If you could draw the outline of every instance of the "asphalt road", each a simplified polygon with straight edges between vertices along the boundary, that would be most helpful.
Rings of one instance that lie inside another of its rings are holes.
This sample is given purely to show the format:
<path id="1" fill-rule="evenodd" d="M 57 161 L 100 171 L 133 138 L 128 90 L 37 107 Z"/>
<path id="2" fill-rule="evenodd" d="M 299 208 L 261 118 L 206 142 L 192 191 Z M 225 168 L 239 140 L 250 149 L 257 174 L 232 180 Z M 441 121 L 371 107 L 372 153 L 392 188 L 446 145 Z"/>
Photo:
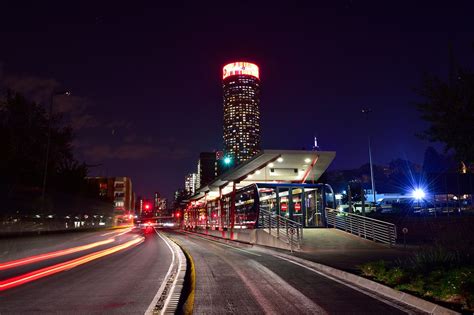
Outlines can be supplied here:
<path id="1" fill-rule="evenodd" d="M 89 244 L 94 244 L 98 246 L 90 248 L 2 270 L 1 266 L 7 261 L 11 261 L 12 257 L 0 260 L 0 283 L 11 280 L 31 272 L 35 273 L 39 269 L 67 263 L 103 251 L 108 251 L 119 246 L 125 246 L 132 245 L 121 250 L 90 261 L 70 269 L 11 288 L 0 290 L 0 314 L 37 313 L 81 313 L 85 314 L 96 313 L 144 314 L 157 292 L 167 272 L 171 262 L 171 253 L 165 242 L 155 233 L 142 234 L 130 232 L 123 234 L 119 231 L 91 233 L 70 239 L 63 243 L 49 246 L 42 246 L 40 252 L 35 252 L 34 255 L 66 250 Z M 31 257 L 31 249 L 25 246 L 24 255 L 20 252 L 16 252 L 11 255 L 15 259 L 27 257 Z M 49 243 L 47 238 L 44 242 Z"/>
<path id="2" fill-rule="evenodd" d="M 408 310 L 386 303 L 381 299 L 368 295 L 295 264 L 274 256 L 270 253 L 253 248 L 223 244 L 193 235 L 175 232 L 169 232 L 169 236 L 185 248 L 194 260 L 196 272 L 194 314 L 351 314 L 404 314 Z"/>

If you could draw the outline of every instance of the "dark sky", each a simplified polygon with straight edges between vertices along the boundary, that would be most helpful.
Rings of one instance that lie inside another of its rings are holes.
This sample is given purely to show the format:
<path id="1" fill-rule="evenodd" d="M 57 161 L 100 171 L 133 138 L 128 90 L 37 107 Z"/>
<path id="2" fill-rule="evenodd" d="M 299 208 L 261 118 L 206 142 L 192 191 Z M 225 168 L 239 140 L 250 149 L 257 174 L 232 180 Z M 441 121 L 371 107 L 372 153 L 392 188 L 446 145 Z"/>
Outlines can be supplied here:
<path id="1" fill-rule="evenodd" d="M 357 167 L 367 161 L 367 124 L 360 113 L 362 107 L 372 107 L 373 154 L 376 163 L 387 163 L 398 156 L 420 163 L 427 143 L 416 138 L 415 134 L 424 128 L 412 104 L 418 99 L 412 90 L 419 84 L 422 72 L 427 71 L 446 77 L 448 69 L 448 42 L 453 40 L 456 62 L 471 66 L 474 54 L 474 1 L 349 1 L 313 1 L 312 5 L 282 6 L 246 1 L 221 1 L 218 7 L 199 0 L 195 6 L 161 7 L 160 3 L 174 3 L 169 1 L 127 1 L 126 6 L 114 1 L 107 4 L 67 1 L 36 1 L 31 4 L 19 1 L 2 1 L 0 8 L 0 73 L 3 82 L 41 100 L 54 85 L 72 90 L 73 98 L 57 101 L 56 108 L 70 118 L 77 131 L 76 149 L 78 158 L 92 164 L 103 164 L 92 169 L 92 174 L 132 177 L 134 187 L 139 195 L 149 195 L 156 190 L 168 196 L 183 183 L 184 175 L 195 170 L 199 152 L 222 148 L 222 106 L 221 67 L 228 62 L 243 60 L 254 62 L 260 66 L 262 84 L 261 115 L 263 148 L 298 149 L 311 147 L 314 135 L 318 136 L 321 149 L 338 151 L 332 169 Z"/>

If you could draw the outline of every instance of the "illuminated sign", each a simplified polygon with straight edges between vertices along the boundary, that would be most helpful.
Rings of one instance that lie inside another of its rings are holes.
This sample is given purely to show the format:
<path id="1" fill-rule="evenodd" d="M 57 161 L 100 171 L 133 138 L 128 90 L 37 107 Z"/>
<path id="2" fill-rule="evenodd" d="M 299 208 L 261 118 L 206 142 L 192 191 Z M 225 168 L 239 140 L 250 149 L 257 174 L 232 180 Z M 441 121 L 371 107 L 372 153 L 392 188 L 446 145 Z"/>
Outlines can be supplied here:
<path id="1" fill-rule="evenodd" d="M 236 62 L 228 64 L 227 65 L 223 67 L 223 79 L 224 79 L 230 76 L 237 75 L 248 75 L 253 76 L 257 78 L 259 78 L 259 70 L 258 66 L 252 63 L 244 62 Z"/>
<path id="2" fill-rule="evenodd" d="M 300 212 L 301 210 L 301 204 L 300 203 L 296 203 L 295 206 L 295 210 L 296 212 Z"/>
<path id="3" fill-rule="evenodd" d="M 288 207 L 286 203 L 281 203 L 281 211 L 287 211 Z"/>

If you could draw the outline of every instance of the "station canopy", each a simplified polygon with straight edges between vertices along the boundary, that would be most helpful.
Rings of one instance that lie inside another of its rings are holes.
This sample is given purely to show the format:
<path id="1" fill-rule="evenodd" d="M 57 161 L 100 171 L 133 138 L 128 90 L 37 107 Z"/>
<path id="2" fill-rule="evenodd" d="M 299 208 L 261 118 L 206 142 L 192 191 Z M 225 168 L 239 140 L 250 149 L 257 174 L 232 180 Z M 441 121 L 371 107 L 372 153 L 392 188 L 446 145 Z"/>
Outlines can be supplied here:
<path id="1" fill-rule="evenodd" d="M 189 199 L 196 200 L 205 197 L 210 199 L 214 199 L 220 195 L 220 189 L 223 195 L 232 191 L 235 182 L 236 189 L 255 183 L 303 183 L 309 181 L 317 181 L 326 170 L 335 157 L 336 153 L 332 151 L 280 150 L 262 150 L 260 153 L 251 159 L 224 173 L 208 184 L 196 190 L 196 194 Z"/>

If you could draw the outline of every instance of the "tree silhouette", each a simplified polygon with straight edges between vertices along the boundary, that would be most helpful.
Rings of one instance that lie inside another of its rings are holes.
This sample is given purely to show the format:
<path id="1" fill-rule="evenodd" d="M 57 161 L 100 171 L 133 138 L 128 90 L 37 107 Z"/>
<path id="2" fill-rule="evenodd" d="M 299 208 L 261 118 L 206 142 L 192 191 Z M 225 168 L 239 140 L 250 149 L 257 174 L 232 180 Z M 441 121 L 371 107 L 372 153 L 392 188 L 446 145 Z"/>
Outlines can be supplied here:
<path id="1" fill-rule="evenodd" d="M 474 162 L 474 131 L 474 73 L 470 71 L 459 69 L 456 77 L 449 82 L 445 82 L 437 77 L 432 75 L 424 74 L 422 81 L 421 87 L 415 91 L 423 98 L 422 102 L 416 104 L 417 108 L 421 115 L 421 118 L 429 123 L 429 127 L 418 136 L 433 142 L 440 142 L 444 144 L 445 153 L 452 151 L 457 160 L 471 166 Z"/>
<path id="2" fill-rule="evenodd" d="M 2 153 L 0 159 L 0 193 L 7 197 L 16 192 L 39 192 L 41 188 L 45 162 L 49 118 L 43 107 L 36 103 L 29 101 L 19 93 L 7 91 L 6 96 L 0 103 L 0 141 L 2 148 Z M 73 137 L 72 129 L 66 125 L 62 125 L 61 115 L 53 115 L 51 123 L 51 138 L 50 153 L 48 161 L 48 179 L 48 191 L 65 191 L 70 192 L 75 191 L 84 185 L 84 178 L 88 172 L 84 164 L 79 164 L 73 157 L 72 143 Z"/>

